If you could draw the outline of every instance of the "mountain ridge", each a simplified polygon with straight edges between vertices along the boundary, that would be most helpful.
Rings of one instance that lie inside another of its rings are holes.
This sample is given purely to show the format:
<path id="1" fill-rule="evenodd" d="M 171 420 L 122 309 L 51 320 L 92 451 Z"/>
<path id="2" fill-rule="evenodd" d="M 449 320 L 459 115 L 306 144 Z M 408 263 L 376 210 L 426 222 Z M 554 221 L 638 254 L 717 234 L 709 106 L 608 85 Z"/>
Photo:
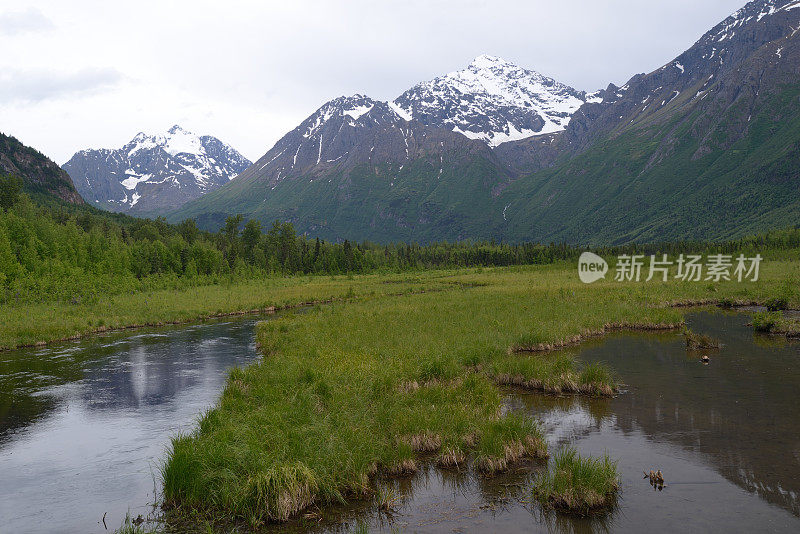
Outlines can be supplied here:
<path id="1" fill-rule="evenodd" d="M 165 132 L 157 134 L 147 134 L 140 132 L 122 147 L 114 149 L 86 149 L 75 153 L 63 167 L 73 178 L 79 192 L 89 203 L 105 209 L 133 214 L 160 214 L 169 209 L 175 209 L 195 198 L 228 182 L 252 163 L 234 149 L 212 136 L 199 136 L 175 125 Z"/>
<path id="2" fill-rule="evenodd" d="M 800 55 L 796 38 L 800 24 L 800 0 L 755 0 L 720 22 L 674 59 L 652 72 L 633 75 L 627 83 L 580 96 L 585 100 L 559 130 L 492 145 L 493 135 L 467 144 L 455 120 L 460 115 L 444 106 L 441 116 L 426 115 L 399 101 L 380 103 L 362 95 L 330 101 L 280 141 L 238 180 L 170 215 L 173 219 L 202 216 L 209 227 L 218 226 L 226 214 L 241 213 L 267 222 L 276 218 L 291 221 L 301 230 L 329 239 L 412 240 L 424 241 L 492 238 L 513 241 L 550 241 L 617 243 L 639 240 L 728 238 L 791 222 L 800 210 L 796 202 L 800 145 L 798 103 L 790 97 L 799 85 Z M 459 151 L 443 150 L 445 138 Z M 460 113 L 470 108 L 456 105 Z"/>

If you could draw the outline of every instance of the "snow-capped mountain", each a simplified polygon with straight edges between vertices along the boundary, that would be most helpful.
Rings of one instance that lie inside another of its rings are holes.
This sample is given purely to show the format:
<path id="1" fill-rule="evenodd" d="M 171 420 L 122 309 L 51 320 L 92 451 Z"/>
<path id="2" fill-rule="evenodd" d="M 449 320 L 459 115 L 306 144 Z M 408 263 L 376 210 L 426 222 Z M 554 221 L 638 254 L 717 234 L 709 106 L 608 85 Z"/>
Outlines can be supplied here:
<path id="1" fill-rule="evenodd" d="M 139 133 L 129 143 L 118 149 L 83 150 L 75 154 L 63 167 L 72 178 L 78 190 L 87 202 L 114 211 L 154 214 L 164 213 L 227 183 L 252 163 L 230 146 L 211 136 L 198 136 L 176 125 L 166 132 L 152 135 Z"/>
<path id="2" fill-rule="evenodd" d="M 334 168 L 346 169 L 361 163 L 402 163 L 433 152 L 438 153 L 443 146 L 433 147 L 429 142 L 432 137 L 445 137 L 440 142 L 447 144 L 462 144 L 461 137 L 480 141 L 491 147 L 507 142 L 564 130 L 572 115 L 586 101 L 597 101 L 595 97 L 493 56 L 481 55 L 466 68 L 416 85 L 391 102 L 378 101 L 360 94 L 339 97 L 326 103 L 275 144 L 243 177 L 260 176 L 273 185 L 289 176 L 324 174 Z M 454 132 L 454 137 L 442 132 Z"/>
<path id="3" fill-rule="evenodd" d="M 451 129 L 473 139 L 479 139 L 494 147 L 504 142 L 523 139 L 531 136 L 564 130 L 572 115 L 587 99 L 587 94 L 531 70 L 527 70 L 495 56 L 481 55 L 473 60 L 466 68 L 418 84 L 405 92 L 392 103 L 392 107 L 406 119 L 418 121 L 426 125 Z"/>
<path id="4" fill-rule="evenodd" d="M 395 165 L 399 170 L 411 162 L 427 158 L 434 158 L 438 163 L 434 172 L 438 172 L 446 160 L 443 154 L 447 152 L 471 153 L 477 150 L 490 155 L 489 147 L 450 130 L 432 127 L 413 121 L 406 120 L 404 113 L 392 103 L 374 100 L 364 95 L 357 94 L 352 96 L 343 96 L 327 102 L 292 131 L 279 140 L 267 153 L 240 176 L 242 183 L 252 180 L 268 184 L 272 189 L 278 183 L 289 178 L 304 177 L 313 181 L 316 177 L 334 172 L 345 172 L 360 164 L 375 165 Z"/>
<path id="5" fill-rule="evenodd" d="M 327 239 L 394 241 L 455 240 L 474 238 L 584 242 L 616 242 L 644 238 L 654 241 L 686 235 L 705 239 L 763 230 L 767 219 L 788 225 L 787 213 L 796 213 L 800 102 L 796 97 L 800 57 L 800 0 L 755 0 L 720 23 L 679 56 L 648 74 L 636 74 L 626 83 L 586 95 L 496 58 L 481 56 L 465 69 L 416 86 L 391 102 L 380 102 L 361 95 L 334 99 L 319 108 L 234 181 L 170 214 L 170 221 L 196 216 L 202 227 L 216 230 L 230 214 L 240 213 L 267 223 L 276 219 L 292 222 L 298 230 Z M 763 207 L 769 205 L 781 206 L 765 217 Z"/>

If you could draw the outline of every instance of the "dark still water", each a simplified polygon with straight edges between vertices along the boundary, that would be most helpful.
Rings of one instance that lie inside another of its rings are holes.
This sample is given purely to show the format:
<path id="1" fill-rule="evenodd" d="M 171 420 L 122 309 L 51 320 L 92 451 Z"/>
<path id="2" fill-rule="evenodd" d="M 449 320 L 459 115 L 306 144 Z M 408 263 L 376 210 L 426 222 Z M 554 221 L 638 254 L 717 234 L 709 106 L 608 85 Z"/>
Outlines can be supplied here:
<path id="1" fill-rule="evenodd" d="M 698 353 L 687 353 L 681 335 L 620 333 L 582 345 L 574 351 L 587 361 L 603 361 L 615 368 L 627 389 L 615 399 L 556 398 L 513 391 L 508 392 L 507 409 L 525 411 L 543 421 L 552 450 L 570 443 L 585 454 L 608 454 L 619 461 L 623 489 L 618 510 L 603 518 L 577 520 L 543 512 L 531 499 L 532 483 L 543 464 L 529 464 L 490 480 L 474 475 L 471 469 L 448 473 L 428 466 L 411 478 L 377 482 L 392 488 L 397 496 L 394 514 L 379 512 L 374 501 L 318 510 L 317 514 L 267 529 L 273 531 L 352 531 L 357 525 L 384 532 L 640 532 L 644 531 L 709 532 L 800 532 L 800 343 L 753 335 L 746 313 L 691 313 L 686 320 L 694 331 L 712 335 L 725 343 L 721 350 L 710 352 L 711 364 L 701 365 Z M 147 517 L 158 491 L 158 467 L 172 435 L 192 428 L 199 414 L 214 403 L 223 386 L 226 369 L 255 360 L 252 317 L 247 319 L 107 336 L 56 347 L 0 354 L 0 532 L 103 532 L 103 512 L 110 530 L 118 527 L 127 510 Z M 642 477 L 642 470 L 661 469 L 668 485 L 657 492 Z"/>
<path id="2" fill-rule="evenodd" d="M 228 367 L 245 365 L 257 357 L 254 345 L 254 317 L 203 324 L 115 334 L 57 346 L 0 353 L 0 533 L 53 532 L 105 532 L 101 519 L 107 511 L 106 522 L 111 531 L 119 527 L 128 509 L 133 516 L 150 514 L 159 487 L 159 467 L 172 435 L 192 428 L 201 412 L 214 404 L 223 387 Z"/>

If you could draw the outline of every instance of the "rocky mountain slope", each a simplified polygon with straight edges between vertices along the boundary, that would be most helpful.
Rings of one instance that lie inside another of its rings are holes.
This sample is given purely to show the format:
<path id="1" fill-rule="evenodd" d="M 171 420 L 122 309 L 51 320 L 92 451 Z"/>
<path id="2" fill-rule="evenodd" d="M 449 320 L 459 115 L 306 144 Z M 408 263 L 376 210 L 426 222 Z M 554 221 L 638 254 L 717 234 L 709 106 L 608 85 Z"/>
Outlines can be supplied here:
<path id="1" fill-rule="evenodd" d="M 72 204 L 83 204 L 83 200 L 76 190 L 69 175 L 48 158 L 34 149 L 24 145 L 15 138 L 0 133 L 0 176 L 7 175 L 13 175 L 22 179 L 23 190 L 36 199 L 46 201 L 54 199 Z"/>
<path id="2" fill-rule="evenodd" d="M 800 0 L 754 0 L 717 25 L 681 55 L 651 73 L 634 75 L 626 84 L 587 95 L 495 58 L 480 56 L 467 69 L 415 86 L 390 104 L 358 95 L 329 102 L 286 136 L 239 179 L 171 214 L 171 218 L 198 217 L 206 227 L 217 228 L 227 214 L 239 213 L 268 222 L 276 218 L 293 222 L 299 229 L 328 239 L 419 240 L 490 238 L 518 241 L 556 241 L 608 243 L 681 238 L 727 238 L 800 221 Z"/>
<path id="3" fill-rule="evenodd" d="M 75 154 L 63 167 L 72 177 L 80 194 L 91 204 L 105 209 L 133 214 L 160 215 L 227 183 L 252 163 L 231 147 L 212 136 L 198 136 L 175 125 L 163 134 L 149 135 L 140 132 L 129 143 L 118 149 L 83 150 Z"/>
<path id="4" fill-rule="evenodd" d="M 231 183 L 188 204 L 170 215 L 172 221 L 194 216 L 202 227 L 218 228 L 229 214 L 239 213 L 268 222 L 276 219 L 292 221 L 305 231 L 335 240 L 356 227 L 363 229 L 352 234 L 413 240 L 420 225 L 432 225 L 454 238 L 467 236 L 463 223 L 478 206 L 473 201 L 486 196 L 491 189 L 511 178 L 488 145 L 447 129 L 429 127 L 414 121 L 408 122 L 388 104 L 360 95 L 335 99 L 327 103 L 281 139 L 273 148 Z"/>

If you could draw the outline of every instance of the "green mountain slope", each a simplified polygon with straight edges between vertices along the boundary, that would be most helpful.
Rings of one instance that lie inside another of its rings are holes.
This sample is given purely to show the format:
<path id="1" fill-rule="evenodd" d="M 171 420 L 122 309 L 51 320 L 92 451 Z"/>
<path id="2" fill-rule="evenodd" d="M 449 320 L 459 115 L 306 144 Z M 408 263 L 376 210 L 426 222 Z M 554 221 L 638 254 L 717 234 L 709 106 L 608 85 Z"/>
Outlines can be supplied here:
<path id="1" fill-rule="evenodd" d="M 664 124 L 646 126 L 600 142 L 562 166 L 535 174 L 512 184 L 498 201 L 509 200 L 507 236 L 512 240 L 536 239 L 588 243 L 617 243 L 674 239 L 725 239 L 775 227 L 794 225 L 800 221 L 800 84 L 782 88 L 751 119 L 747 134 L 727 147 L 710 150 L 701 157 L 694 157 L 702 143 L 692 128 L 703 118 L 699 111 L 688 117 L 676 117 Z M 741 119 L 742 108 L 734 107 L 725 112 L 710 136 L 724 141 L 729 123 Z M 652 159 L 662 157 L 658 150 L 667 141 L 671 151 L 654 165 Z"/>
<path id="2" fill-rule="evenodd" d="M 249 184 L 233 182 L 224 188 L 210 193 L 203 198 L 203 205 L 213 205 L 216 210 L 197 216 L 198 224 L 206 228 L 219 227 L 229 213 L 240 212 L 267 223 L 276 220 L 292 222 L 299 231 L 328 240 L 418 241 L 423 242 L 445 239 L 451 241 L 462 240 L 480 233 L 481 220 L 474 217 L 491 199 L 491 188 L 508 177 L 492 162 L 477 155 L 464 161 L 448 164 L 440 168 L 423 159 L 404 165 L 400 171 L 397 165 L 387 163 L 378 165 L 360 164 L 350 169 L 326 175 L 324 179 L 283 180 L 274 186 L 256 188 Z M 179 211 L 173 220 L 193 214 Z M 246 195 L 249 199 L 243 203 L 240 199 Z"/>
<path id="3" fill-rule="evenodd" d="M 50 202 L 55 201 L 73 204 L 84 204 L 83 200 L 77 192 L 69 175 L 48 158 L 34 149 L 24 145 L 15 138 L 0 133 L 0 176 L 7 175 L 17 176 L 22 179 L 23 190 L 40 202 Z"/>

